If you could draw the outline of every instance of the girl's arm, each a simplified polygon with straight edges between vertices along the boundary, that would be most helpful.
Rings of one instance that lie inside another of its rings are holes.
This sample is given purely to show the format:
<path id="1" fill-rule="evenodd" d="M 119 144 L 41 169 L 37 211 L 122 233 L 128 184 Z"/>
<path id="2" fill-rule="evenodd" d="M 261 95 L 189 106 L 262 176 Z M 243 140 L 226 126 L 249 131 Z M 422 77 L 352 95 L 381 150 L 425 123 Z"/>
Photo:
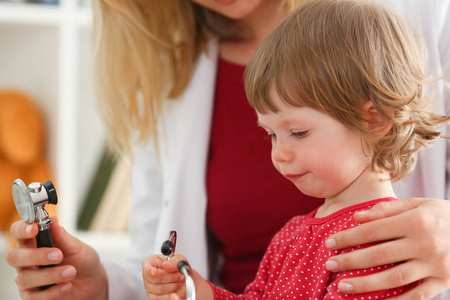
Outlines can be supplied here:
<path id="1" fill-rule="evenodd" d="M 285 239 L 285 237 L 291 235 L 290 230 L 291 224 L 289 221 L 275 236 L 269 246 L 256 275 L 255 281 L 249 284 L 246 289 L 244 294 L 240 295 L 236 295 L 228 291 L 215 286 L 201 277 L 195 270 L 191 269 L 191 275 L 194 281 L 196 289 L 196 298 L 204 300 L 229 300 L 262 299 L 273 267 L 279 265 L 274 261 L 278 259 L 279 248 L 283 248 L 284 244 L 276 241 Z M 143 264 L 143 269 L 144 285 L 149 299 L 160 299 L 159 296 L 164 295 L 169 295 L 170 300 L 185 299 L 186 293 L 184 282 L 184 278 L 178 273 L 177 264 L 182 260 L 187 261 L 182 255 L 174 255 L 168 262 L 166 256 L 160 255 L 155 255 L 146 259 Z"/>

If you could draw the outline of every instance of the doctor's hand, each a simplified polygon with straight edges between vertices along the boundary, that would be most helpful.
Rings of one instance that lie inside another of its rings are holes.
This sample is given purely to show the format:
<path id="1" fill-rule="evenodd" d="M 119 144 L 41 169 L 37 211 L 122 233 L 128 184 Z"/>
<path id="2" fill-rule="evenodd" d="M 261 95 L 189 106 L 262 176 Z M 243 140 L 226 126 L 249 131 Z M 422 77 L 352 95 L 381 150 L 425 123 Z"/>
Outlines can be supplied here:
<path id="1" fill-rule="evenodd" d="M 176 254 L 169 260 L 167 260 L 167 256 L 161 255 L 153 255 L 144 260 L 142 267 L 144 285 L 147 295 L 150 300 L 163 299 L 175 300 L 182 299 L 186 299 L 186 288 L 184 276 L 178 272 L 177 264 L 183 260 L 187 262 L 185 257 Z M 191 276 L 194 281 L 196 290 L 196 298 L 204 300 L 210 299 L 214 299 L 212 289 L 208 282 L 199 275 L 195 270 L 191 269 Z"/>
<path id="2" fill-rule="evenodd" d="M 393 263 L 400 263 L 393 268 L 371 275 L 342 280 L 338 287 L 342 292 L 361 293 L 397 287 L 421 280 L 421 284 L 410 291 L 394 299 L 429 299 L 450 287 L 450 218 L 450 201 L 442 200 L 415 198 L 405 200 L 379 203 L 366 212 L 354 214 L 355 220 L 362 225 L 340 232 L 330 237 L 326 244 L 330 249 L 341 249 L 374 242 L 387 241 L 371 247 L 332 257 L 327 262 L 327 269 L 334 272 L 368 268 Z"/>
<path id="3" fill-rule="evenodd" d="M 108 286 L 106 273 L 95 250 L 69 234 L 59 225 L 57 217 L 51 216 L 52 224 L 51 231 L 54 248 L 36 248 L 35 238 L 38 232 L 37 224 L 28 224 L 23 221 L 18 221 L 12 224 L 10 231 L 12 236 L 17 242 L 17 248 L 10 249 L 7 254 L 7 263 L 17 270 L 16 282 L 22 299 L 44 300 L 57 299 L 79 300 L 84 299 L 107 299 Z M 39 287 L 55 284 L 49 288 L 41 291 Z M 43 268 L 37 266 L 56 265 L 55 267 Z"/>

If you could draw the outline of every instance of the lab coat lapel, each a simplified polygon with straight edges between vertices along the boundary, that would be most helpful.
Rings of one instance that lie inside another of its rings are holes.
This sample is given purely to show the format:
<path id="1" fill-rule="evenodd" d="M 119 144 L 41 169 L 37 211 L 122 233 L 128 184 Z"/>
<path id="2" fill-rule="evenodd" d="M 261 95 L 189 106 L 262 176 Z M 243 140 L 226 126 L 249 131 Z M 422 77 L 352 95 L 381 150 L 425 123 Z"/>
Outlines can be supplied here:
<path id="1" fill-rule="evenodd" d="M 209 148 L 209 139 L 214 98 L 218 48 L 216 41 L 211 41 L 208 54 L 200 55 L 194 74 L 186 91 L 179 99 L 166 101 L 164 109 L 164 125 L 161 129 L 164 131 L 161 152 L 162 170 L 164 179 L 162 220 L 163 226 L 160 226 L 157 235 L 163 239 L 168 233 L 167 228 L 178 231 L 177 251 L 188 257 L 190 261 L 202 275 L 207 276 L 207 268 L 205 259 L 207 258 L 206 237 L 206 194 L 205 181 L 206 167 Z M 190 217 L 202 215 L 200 219 Z M 189 247 L 192 243 L 199 247 Z"/>

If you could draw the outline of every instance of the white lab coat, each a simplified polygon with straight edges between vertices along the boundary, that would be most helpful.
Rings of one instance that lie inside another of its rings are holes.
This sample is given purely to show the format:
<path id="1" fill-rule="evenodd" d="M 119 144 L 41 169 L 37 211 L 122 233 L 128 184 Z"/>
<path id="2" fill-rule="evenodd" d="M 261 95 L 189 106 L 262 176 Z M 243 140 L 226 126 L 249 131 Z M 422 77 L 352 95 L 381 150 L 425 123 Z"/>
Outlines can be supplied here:
<path id="1" fill-rule="evenodd" d="M 450 74 L 450 0 L 401 0 L 383 0 L 381 1 L 394 9 L 407 20 L 418 30 L 421 32 L 427 44 L 429 53 L 429 58 L 427 74 L 433 76 L 441 76 L 445 74 Z M 394 183 L 394 187 L 398 197 L 402 199 L 415 196 L 418 197 L 426 197 L 442 199 L 448 199 L 450 186 L 446 175 L 447 171 L 447 149 L 448 141 L 444 139 L 438 139 L 432 148 L 424 150 L 419 154 L 418 163 L 414 172 L 413 176 L 409 176 L 398 183 Z M 436 92 L 436 96 L 433 102 L 434 111 L 442 115 L 450 114 L 450 78 L 448 77 L 433 84 L 432 89 Z M 448 126 L 444 131 L 445 134 L 449 135 Z"/>
<path id="2" fill-rule="evenodd" d="M 139 276 L 132 279 L 128 276 L 128 272 L 110 264 L 104 264 L 108 271 L 110 299 L 147 299 L 142 285 L 141 266 L 144 259 L 153 254 L 160 253 L 160 246 L 171 230 L 177 230 L 177 239 L 176 252 L 183 254 L 201 275 L 208 278 L 206 228 L 206 200 L 205 177 L 215 86 L 218 52 L 218 43 L 213 39 L 209 44 L 208 54 L 201 54 L 192 79 L 184 94 L 178 99 L 166 101 L 164 108 L 164 124 L 160 126 L 159 151 L 159 165 L 153 144 L 137 147 L 135 154 L 135 166 L 132 173 L 132 198 L 130 224 L 130 232 L 132 246 L 127 256 L 128 269 Z M 140 289 L 140 298 L 137 297 L 136 288 Z"/>
<path id="3" fill-rule="evenodd" d="M 110 299 L 147 299 L 142 283 L 141 268 L 144 259 L 153 254 L 160 253 L 160 247 L 170 230 L 178 230 L 177 252 L 187 257 L 193 267 L 203 276 L 208 278 L 206 227 L 206 200 L 205 178 L 215 83 L 218 52 L 217 41 L 210 41 L 209 54 L 200 56 L 194 75 L 186 91 L 179 99 L 166 101 L 164 109 L 164 126 L 160 127 L 159 149 L 160 157 L 159 165 L 152 145 L 140 146 L 136 149 L 135 164 L 132 175 L 132 196 L 130 226 L 130 233 L 132 244 L 127 256 L 127 269 L 112 264 L 104 263 L 109 279 L 109 291 Z M 404 16 L 422 31 L 429 45 L 430 59 L 429 74 L 440 75 L 450 71 L 450 0 L 383 0 Z M 449 186 L 446 181 L 447 145 L 446 141 L 438 141 L 434 147 L 421 155 L 415 173 L 407 179 L 394 185 L 399 198 L 415 196 L 446 199 Z M 443 99 L 444 89 L 448 100 L 450 93 L 450 84 L 448 80 L 444 84 L 443 80 L 436 84 L 437 89 L 436 110 L 443 114 L 448 111 Z"/>

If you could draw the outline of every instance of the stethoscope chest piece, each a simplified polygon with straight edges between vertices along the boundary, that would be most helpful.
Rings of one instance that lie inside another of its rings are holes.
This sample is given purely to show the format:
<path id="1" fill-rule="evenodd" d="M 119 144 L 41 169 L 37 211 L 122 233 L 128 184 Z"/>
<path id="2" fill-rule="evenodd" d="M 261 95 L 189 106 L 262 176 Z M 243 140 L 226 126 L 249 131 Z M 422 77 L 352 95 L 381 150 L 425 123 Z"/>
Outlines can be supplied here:
<path id="1" fill-rule="evenodd" d="M 27 187 L 24 182 L 20 179 L 16 179 L 13 184 L 12 192 L 15 205 L 18 212 L 21 217 L 25 222 L 30 223 L 34 222 L 35 218 L 33 201 L 30 193 Z"/>
<path id="2" fill-rule="evenodd" d="M 56 191 L 51 181 L 47 180 L 43 185 L 38 182 L 33 182 L 27 187 L 21 179 L 16 179 L 13 184 L 12 190 L 14 202 L 17 210 L 23 220 L 28 223 L 36 222 L 40 226 L 45 225 L 45 223 L 48 218 L 48 214 L 44 208 L 46 204 L 57 204 L 57 196 Z"/>
<path id="3" fill-rule="evenodd" d="M 18 212 L 21 217 L 25 222 L 30 223 L 35 222 L 38 226 L 39 231 L 36 237 L 36 245 L 38 248 L 45 247 L 53 247 L 53 243 L 50 231 L 52 222 L 51 221 L 48 213 L 45 209 L 45 204 L 57 204 L 57 196 L 56 191 L 51 181 L 47 180 L 43 185 L 38 182 L 34 182 L 27 186 L 25 184 L 21 179 L 16 179 L 13 183 L 12 192 L 15 205 Z M 40 268 L 47 268 L 55 265 L 46 265 L 44 266 L 40 266 Z M 50 287 L 50 285 L 39 287 L 43 289 Z"/>

